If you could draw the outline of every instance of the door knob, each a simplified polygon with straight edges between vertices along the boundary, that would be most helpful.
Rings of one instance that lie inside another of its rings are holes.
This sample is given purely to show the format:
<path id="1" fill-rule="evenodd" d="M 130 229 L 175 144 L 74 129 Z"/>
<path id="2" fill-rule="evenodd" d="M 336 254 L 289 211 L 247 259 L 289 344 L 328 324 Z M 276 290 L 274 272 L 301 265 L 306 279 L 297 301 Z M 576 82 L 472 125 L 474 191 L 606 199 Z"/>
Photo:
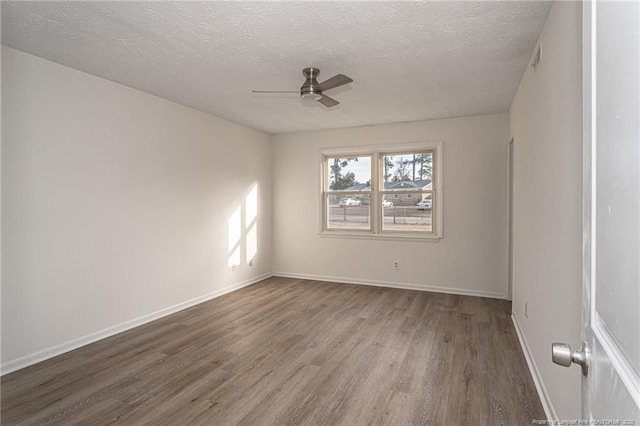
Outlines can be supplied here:
<path id="1" fill-rule="evenodd" d="M 587 377 L 588 371 L 586 349 L 586 342 L 583 343 L 579 350 L 573 351 L 569 345 L 564 343 L 552 343 L 552 361 L 557 364 L 568 368 L 573 362 L 581 366 L 583 375 Z"/>

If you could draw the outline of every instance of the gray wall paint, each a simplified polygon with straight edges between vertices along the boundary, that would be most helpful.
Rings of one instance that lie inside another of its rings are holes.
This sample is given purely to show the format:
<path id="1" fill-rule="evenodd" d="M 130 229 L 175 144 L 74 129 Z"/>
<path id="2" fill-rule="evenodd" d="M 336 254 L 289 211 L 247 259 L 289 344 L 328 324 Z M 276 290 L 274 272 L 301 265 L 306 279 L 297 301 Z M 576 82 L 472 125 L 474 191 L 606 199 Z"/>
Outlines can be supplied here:
<path id="1" fill-rule="evenodd" d="M 271 272 L 386 282 L 503 294 L 507 284 L 507 153 L 509 118 L 516 143 L 514 187 L 514 314 L 520 324 L 546 394 L 559 418 L 580 418 L 578 369 L 562 369 L 550 363 L 549 346 L 553 340 L 578 344 L 580 312 L 581 123 L 580 4 L 559 2 L 554 5 L 542 36 L 543 60 L 537 70 L 527 69 L 509 114 L 282 135 L 270 136 L 8 48 L 2 47 L 2 360 L 3 364 L 57 347 L 68 342 Z M 436 243 L 410 243 L 319 238 L 316 188 L 318 147 L 367 145 L 444 139 L 445 195 L 444 239 Z M 255 183 L 259 184 L 259 254 L 253 267 L 244 264 L 234 273 L 227 266 L 227 219 Z M 285 205 L 309 205 L 308 214 L 290 218 Z M 402 269 L 393 272 L 389 262 L 400 258 Z M 242 157 L 242 166 L 232 165 Z"/>
<path id="2" fill-rule="evenodd" d="M 435 287 L 442 291 L 501 297 L 507 297 L 507 168 L 508 114 L 491 115 L 299 133 L 274 136 L 274 272 L 289 275 L 310 276 L 322 279 L 404 286 L 409 288 L 428 289 Z M 389 241 L 325 237 L 319 235 L 320 213 L 319 198 L 315 188 L 320 188 L 320 148 L 365 146 L 443 140 L 443 160 L 444 238 L 436 242 Z M 291 209 L 292 205 L 307 207 L 303 215 Z M 400 270 L 393 270 L 393 260 L 400 260 Z"/>
<path id="3" fill-rule="evenodd" d="M 2 51 L 2 247 L 2 365 L 36 354 L 50 355 L 78 339 L 203 296 L 271 272 L 271 136 L 108 81 L 3 46 Z M 236 272 L 227 267 L 227 219 L 256 183 L 259 190 L 259 249 L 252 268 L 244 262 Z"/>
<path id="4" fill-rule="evenodd" d="M 582 121 L 581 2 L 555 2 L 541 37 L 542 61 L 536 68 L 528 67 L 510 110 L 511 131 L 515 141 L 514 160 L 514 206 L 513 311 L 521 328 L 552 408 L 560 419 L 581 418 L 580 387 L 580 368 L 564 369 L 552 363 L 550 349 L 552 342 L 566 342 L 578 348 L 580 344 L 581 293 L 582 196 Z M 524 313 L 528 303 L 528 318 Z"/>

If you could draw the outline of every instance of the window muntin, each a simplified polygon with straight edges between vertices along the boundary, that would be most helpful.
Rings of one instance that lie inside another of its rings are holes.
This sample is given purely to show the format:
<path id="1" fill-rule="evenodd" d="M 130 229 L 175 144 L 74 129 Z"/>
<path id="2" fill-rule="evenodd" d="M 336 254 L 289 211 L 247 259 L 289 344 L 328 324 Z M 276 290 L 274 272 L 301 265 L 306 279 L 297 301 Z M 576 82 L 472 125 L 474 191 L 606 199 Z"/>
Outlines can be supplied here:
<path id="1" fill-rule="evenodd" d="M 381 150 L 375 148 L 347 151 L 341 150 L 334 152 L 323 150 L 323 195 L 322 232 L 331 235 L 347 235 L 351 234 L 408 238 L 440 238 L 442 228 L 438 221 L 442 211 L 440 194 L 440 174 L 439 166 L 441 142 L 406 144 L 403 149 L 398 147 Z"/>

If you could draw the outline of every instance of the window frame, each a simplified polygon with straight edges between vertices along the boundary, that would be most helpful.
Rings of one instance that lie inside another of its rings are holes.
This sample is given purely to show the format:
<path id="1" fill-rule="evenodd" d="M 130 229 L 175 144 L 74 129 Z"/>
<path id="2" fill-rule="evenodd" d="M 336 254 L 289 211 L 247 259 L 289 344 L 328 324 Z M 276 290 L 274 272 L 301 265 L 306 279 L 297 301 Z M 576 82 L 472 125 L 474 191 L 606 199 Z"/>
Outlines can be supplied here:
<path id="1" fill-rule="evenodd" d="M 330 174 L 326 175 L 329 168 L 329 159 L 335 158 L 356 157 L 370 157 L 371 177 L 373 183 L 375 166 L 373 156 L 367 154 L 357 153 L 353 151 L 341 152 L 335 154 L 322 154 L 322 190 L 321 194 L 322 200 L 322 223 L 321 230 L 331 232 L 344 232 L 349 234 L 356 233 L 364 233 L 368 234 L 373 232 L 374 228 L 374 223 L 372 203 L 373 199 L 373 193 L 372 189 L 367 191 L 350 191 L 330 190 Z M 364 229 L 354 228 L 348 229 L 332 228 L 328 228 L 327 201 L 329 194 L 338 194 L 342 197 L 350 197 L 357 198 L 358 196 L 369 195 L 369 229 Z"/>
<path id="2" fill-rule="evenodd" d="M 437 241 L 443 237 L 443 182 L 442 175 L 443 153 L 443 141 L 425 141 L 401 144 L 390 144 L 343 148 L 320 148 L 319 153 L 320 160 L 319 187 L 319 234 L 323 236 L 347 238 L 363 238 L 409 240 L 422 240 Z M 421 189 L 393 190 L 385 190 L 383 179 L 383 156 L 389 155 L 414 154 L 421 152 L 432 152 L 433 156 L 432 169 L 432 188 L 428 190 Z M 422 198 L 425 193 L 431 194 L 432 204 L 432 232 L 418 231 L 390 230 L 383 230 L 384 210 L 382 206 L 383 198 L 389 199 L 397 194 L 401 197 L 410 194 L 418 194 L 413 199 Z M 371 185 L 369 191 L 337 191 L 329 190 L 328 162 L 329 158 L 344 157 L 366 157 L 371 158 Z M 359 229 L 329 228 L 328 223 L 328 196 L 332 194 L 339 194 L 344 197 L 348 196 L 369 195 L 369 219 L 370 227 L 366 229 Z"/>

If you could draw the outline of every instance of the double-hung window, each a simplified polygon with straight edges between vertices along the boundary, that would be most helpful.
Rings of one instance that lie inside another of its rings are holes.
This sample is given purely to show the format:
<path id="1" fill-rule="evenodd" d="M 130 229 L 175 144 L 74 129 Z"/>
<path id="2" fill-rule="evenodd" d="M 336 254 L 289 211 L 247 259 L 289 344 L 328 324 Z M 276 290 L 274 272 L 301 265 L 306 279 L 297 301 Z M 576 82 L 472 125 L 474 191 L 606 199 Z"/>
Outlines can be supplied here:
<path id="1" fill-rule="evenodd" d="M 423 143 L 342 150 L 328 149 L 322 151 L 322 234 L 346 236 L 352 235 L 403 238 L 417 238 L 436 239 L 442 237 L 442 142 L 427 142 Z"/>

